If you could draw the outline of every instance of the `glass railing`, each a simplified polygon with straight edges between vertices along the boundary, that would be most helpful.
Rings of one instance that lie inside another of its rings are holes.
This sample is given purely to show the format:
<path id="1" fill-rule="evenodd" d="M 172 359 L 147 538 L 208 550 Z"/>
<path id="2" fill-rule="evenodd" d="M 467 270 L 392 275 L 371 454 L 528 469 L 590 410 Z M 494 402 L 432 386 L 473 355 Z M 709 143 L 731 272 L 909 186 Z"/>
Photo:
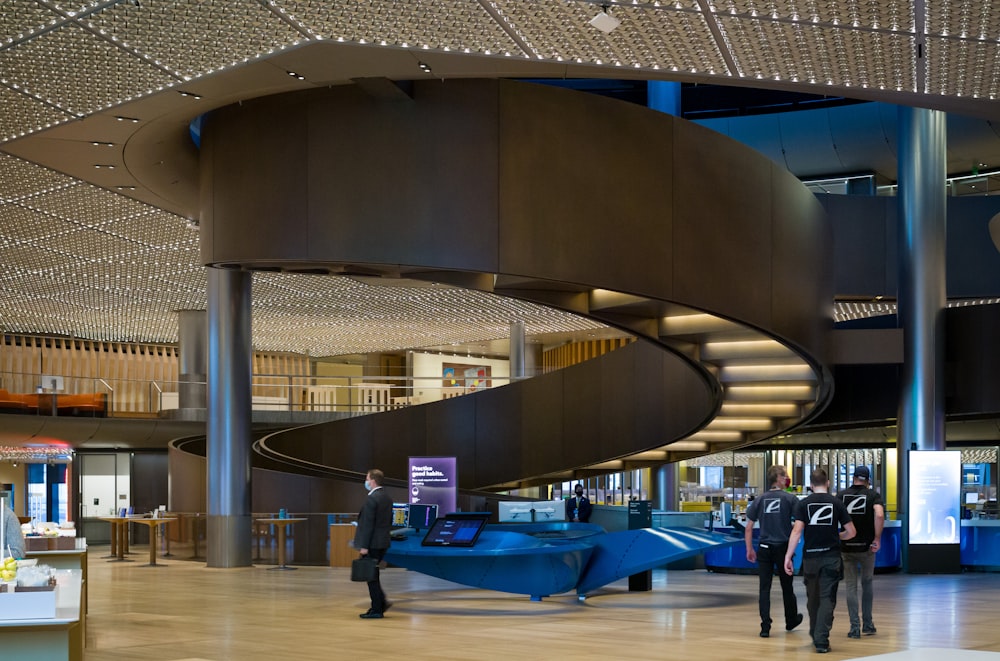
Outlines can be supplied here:
<path id="1" fill-rule="evenodd" d="M 379 412 L 452 398 L 508 384 L 513 380 L 508 376 L 458 379 L 442 377 L 369 377 L 356 376 L 334 377 L 309 377 L 293 375 L 252 375 L 252 408 L 256 411 L 322 412 L 353 415 Z M 26 373 L 0 372 L 0 413 L 102 417 L 157 416 L 180 407 L 182 400 L 188 402 L 204 396 L 208 388 L 206 382 L 75 377 Z"/>

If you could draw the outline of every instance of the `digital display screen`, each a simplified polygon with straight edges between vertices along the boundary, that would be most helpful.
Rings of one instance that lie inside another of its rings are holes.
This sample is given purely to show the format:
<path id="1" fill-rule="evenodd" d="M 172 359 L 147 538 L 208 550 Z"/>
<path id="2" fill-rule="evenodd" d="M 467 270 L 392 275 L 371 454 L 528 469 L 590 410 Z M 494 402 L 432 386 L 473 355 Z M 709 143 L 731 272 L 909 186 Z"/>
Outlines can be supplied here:
<path id="1" fill-rule="evenodd" d="M 959 544 L 960 501 L 962 472 L 960 451 L 910 451 L 909 456 L 910 465 L 909 522 L 909 544 Z"/>
<path id="2" fill-rule="evenodd" d="M 488 516 L 470 516 L 466 517 L 450 515 L 445 518 L 437 519 L 422 541 L 422 546 L 439 546 L 470 547 L 474 545 L 486 524 Z"/>
<path id="3" fill-rule="evenodd" d="M 435 504 L 423 504 L 411 503 L 409 506 L 408 527 L 416 529 L 426 529 L 430 527 L 437 518 L 438 506 Z"/>
<path id="4" fill-rule="evenodd" d="M 408 505 L 405 503 L 393 503 L 392 510 L 392 527 L 402 528 L 407 526 Z"/>

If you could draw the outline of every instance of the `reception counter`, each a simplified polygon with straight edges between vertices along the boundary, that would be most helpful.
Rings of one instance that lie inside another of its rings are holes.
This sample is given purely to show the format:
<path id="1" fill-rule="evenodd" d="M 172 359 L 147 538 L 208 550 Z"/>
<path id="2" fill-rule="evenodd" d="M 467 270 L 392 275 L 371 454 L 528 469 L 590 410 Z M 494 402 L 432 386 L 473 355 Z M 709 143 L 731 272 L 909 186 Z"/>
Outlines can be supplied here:
<path id="1" fill-rule="evenodd" d="M 757 565 L 746 560 L 745 544 L 712 551 L 705 554 L 705 567 L 712 571 L 739 573 L 756 573 Z M 898 570 L 901 565 L 901 531 L 900 522 L 896 520 L 885 521 L 881 542 L 881 547 L 876 555 L 875 570 L 883 572 Z M 716 532 L 743 535 L 742 531 L 737 530 L 729 526 L 714 526 Z M 797 573 L 801 564 L 802 544 L 801 539 L 794 557 L 794 563 Z M 755 524 L 754 534 L 755 548 L 759 529 Z M 1000 537 L 995 540 L 1000 549 Z M 1000 525 L 1000 520 L 992 522 Z M 996 531 L 1000 534 L 1000 526 Z"/>
<path id="2" fill-rule="evenodd" d="M 976 571 L 1000 571 L 1000 520 L 982 519 L 974 519 L 961 521 L 960 552 L 961 564 L 963 568 Z"/>

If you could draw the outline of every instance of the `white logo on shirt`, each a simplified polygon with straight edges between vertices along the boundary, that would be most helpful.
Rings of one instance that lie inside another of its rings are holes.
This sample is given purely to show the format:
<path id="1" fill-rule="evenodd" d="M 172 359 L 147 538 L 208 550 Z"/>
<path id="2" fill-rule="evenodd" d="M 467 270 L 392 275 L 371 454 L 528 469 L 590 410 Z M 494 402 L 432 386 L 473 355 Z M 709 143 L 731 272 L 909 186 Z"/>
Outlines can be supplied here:
<path id="1" fill-rule="evenodd" d="M 848 512 L 851 514 L 866 514 L 867 495 L 845 495 L 844 501 Z"/>
<path id="2" fill-rule="evenodd" d="M 828 526 L 833 524 L 833 518 L 834 508 L 832 504 L 826 503 L 812 503 L 808 505 L 809 525 L 823 525 Z"/>
<path id="3" fill-rule="evenodd" d="M 766 501 L 766 504 L 764 513 L 771 514 L 780 513 L 781 500 L 777 499 L 771 499 Z"/>

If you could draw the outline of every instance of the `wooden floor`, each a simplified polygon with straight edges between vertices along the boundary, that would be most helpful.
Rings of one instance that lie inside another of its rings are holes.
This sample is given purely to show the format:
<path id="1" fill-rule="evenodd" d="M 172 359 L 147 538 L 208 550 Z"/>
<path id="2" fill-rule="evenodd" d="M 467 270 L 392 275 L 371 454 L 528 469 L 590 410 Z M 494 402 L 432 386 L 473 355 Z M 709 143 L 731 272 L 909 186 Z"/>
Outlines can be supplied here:
<path id="1" fill-rule="evenodd" d="M 607 587 L 580 603 L 572 593 L 532 602 L 527 597 L 467 588 L 398 568 L 383 571 L 383 583 L 394 606 L 384 620 L 360 620 L 357 615 L 368 608 L 366 586 L 349 582 L 348 570 L 303 566 L 294 571 L 268 571 L 267 566 L 233 569 L 209 569 L 202 563 L 166 560 L 157 568 L 144 565 L 148 552 L 143 547 L 133 548 L 134 563 L 106 562 L 107 547 L 90 548 L 86 661 L 247 661 L 271 659 L 322 660 L 355 658 L 460 660 L 479 659 L 705 659 L 849 659 L 910 650 L 903 658 L 916 657 L 915 647 L 1000 651 L 997 607 L 1000 602 L 1000 574 L 968 574 L 949 576 L 876 575 L 875 636 L 848 640 L 845 604 L 838 605 L 829 655 L 817 657 L 808 637 L 806 624 L 788 634 L 778 626 L 770 639 L 758 638 L 757 577 L 693 571 L 655 571 L 652 592 L 629 592 L 625 580 Z M 796 579 L 800 608 L 804 612 L 804 586 Z M 931 653 L 928 657 L 949 661 L 949 654 Z M 781 608 L 777 584 L 773 604 Z"/>

